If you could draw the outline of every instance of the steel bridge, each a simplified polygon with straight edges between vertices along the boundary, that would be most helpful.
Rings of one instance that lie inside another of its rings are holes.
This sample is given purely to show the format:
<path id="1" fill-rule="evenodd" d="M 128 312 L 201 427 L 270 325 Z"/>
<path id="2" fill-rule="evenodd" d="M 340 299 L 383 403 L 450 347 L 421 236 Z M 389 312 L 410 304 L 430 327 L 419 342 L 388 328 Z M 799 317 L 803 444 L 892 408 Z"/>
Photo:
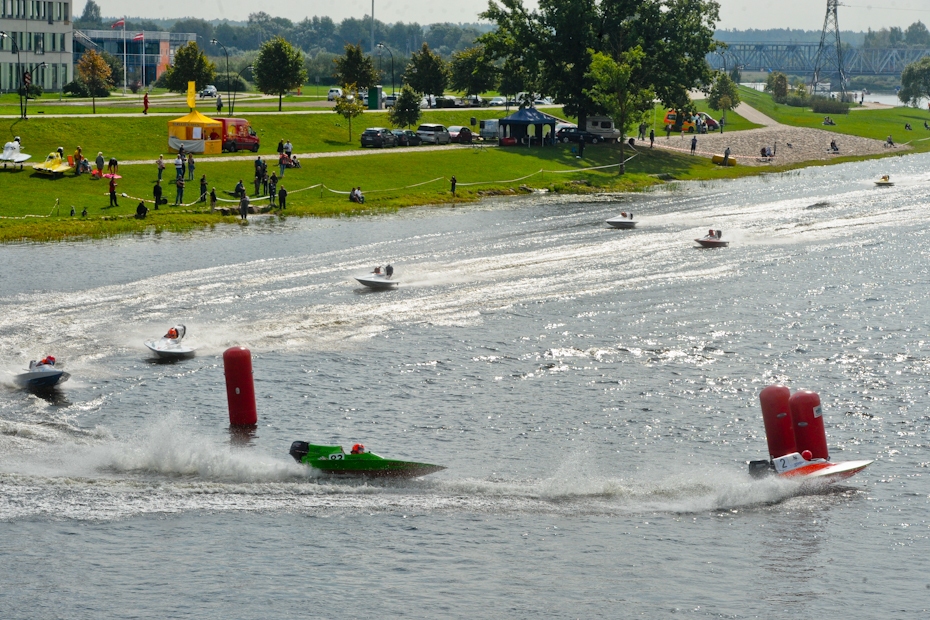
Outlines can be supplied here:
<path id="1" fill-rule="evenodd" d="M 713 69 L 729 71 L 736 65 L 747 71 L 778 71 L 786 74 L 801 75 L 810 75 L 814 73 L 819 44 L 779 43 L 729 43 L 727 49 L 708 54 L 706 58 Z M 930 49 L 911 48 L 907 49 L 881 48 L 866 49 L 843 47 L 843 65 L 847 77 L 856 76 L 899 76 L 906 66 L 926 56 L 930 56 Z M 820 69 L 830 74 L 830 67 Z"/>

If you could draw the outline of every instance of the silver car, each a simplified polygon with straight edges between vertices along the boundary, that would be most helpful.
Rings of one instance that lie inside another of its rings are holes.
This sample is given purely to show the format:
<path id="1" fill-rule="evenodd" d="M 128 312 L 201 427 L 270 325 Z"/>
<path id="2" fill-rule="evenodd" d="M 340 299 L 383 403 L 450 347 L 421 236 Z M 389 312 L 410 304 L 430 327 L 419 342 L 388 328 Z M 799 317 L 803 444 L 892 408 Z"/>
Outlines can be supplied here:
<path id="1" fill-rule="evenodd" d="M 440 124 L 428 124 L 422 124 L 418 127 L 416 132 L 424 144 L 449 144 L 451 141 L 451 137 L 446 127 Z"/>

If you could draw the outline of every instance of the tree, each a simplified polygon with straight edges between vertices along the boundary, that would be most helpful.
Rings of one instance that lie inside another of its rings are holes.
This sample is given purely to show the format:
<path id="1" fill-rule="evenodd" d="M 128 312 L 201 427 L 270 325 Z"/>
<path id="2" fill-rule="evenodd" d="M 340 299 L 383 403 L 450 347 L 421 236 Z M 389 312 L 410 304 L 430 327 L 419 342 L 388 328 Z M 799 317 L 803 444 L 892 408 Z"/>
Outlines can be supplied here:
<path id="1" fill-rule="evenodd" d="M 409 85 L 404 85 L 400 94 L 388 114 L 390 122 L 397 127 L 410 127 L 418 122 L 421 114 L 420 105 L 420 98 Z"/>
<path id="2" fill-rule="evenodd" d="M 109 87 L 113 87 L 122 82 L 123 70 L 123 61 L 105 50 L 98 53 L 101 54 L 100 55 L 110 68 L 111 73 L 108 82 L 108 86 L 107 90 L 109 91 Z"/>
<path id="3" fill-rule="evenodd" d="M 78 63 L 77 70 L 82 80 L 88 87 L 92 95 L 93 113 L 96 114 L 95 102 L 97 89 L 109 88 L 111 75 L 111 71 L 109 66 L 100 55 L 95 50 L 91 49 L 84 53 Z"/>
<path id="4" fill-rule="evenodd" d="M 925 56 L 916 62 L 907 65 L 902 73 L 901 80 L 902 86 L 898 93 L 899 99 L 906 104 L 917 107 L 923 97 L 930 99 L 930 57 Z"/>
<path id="5" fill-rule="evenodd" d="M 768 77 L 765 87 L 766 91 L 771 92 L 773 100 L 779 103 L 784 103 L 788 94 L 788 82 L 787 77 L 784 73 L 778 72 L 771 72 Z"/>
<path id="6" fill-rule="evenodd" d="M 626 129 L 636 120 L 641 120 L 645 111 L 653 106 L 654 92 L 646 87 L 637 89 L 633 82 L 634 72 L 641 67 L 645 55 L 638 46 L 626 52 L 621 53 L 619 59 L 615 60 L 604 53 L 593 53 L 589 71 L 592 87 L 585 93 L 598 108 L 604 110 L 614 121 L 621 134 L 619 141 L 620 147 L 620 159 L 619 174 L 625 174 L 624 142 Z"/>
<path id="7" fill-rule="evenodd" d="M 725 120 L 725 114 L 727 110 L 731 110 L 737 106 L 740 102 L 738 88 L 734 82 L 724 73 L 720 72 L 710 91 L 707 101 L 710 108 L 714 110 L 723 110 Z"/>
<path id="8" fill-rule="evenodd" d="M 365 109 L 364 103 L 356 96 L 352 93 L 357 93 L 357 85 L 353 84 L 346 84 L 343 94 L 336 98 L 334 107 L 334 111 L 348 121 L 349 135 L 349 142 L 352 142 L 352 119 L 362 114 Z"/>
<path id="9" fill-rule="evenodd" d="M 195 18 L 187 18 L 176 21 L 171 27 L 170 32 L 177 33 L 192 33 L 196 34 L 198 39 L 207 42 L 214 38 L 214 28 L 213 24 L 203 19 Z"/>
<path id="10" fill-rule="evenodd" d="M 166 70 L 167 76 L 165 82 L 169 90 L 175 92 L 186 92 L 190 81 L 194 81 L 198 90 L 215 81 L 216 73 L 216 67 L 199 48 L 195 42 L 189 42 L 176 51 L 173 65 Z"/>
<path id="11" fill-rule="evenodd" d="M 441 96 L 444 92 L 448 83 L 448 67 L 439 55 L 430 50 L 428 44 L 424 42 L 420 51 L 412 54 L 408 66 L 405 71 L 404 80 L 414 91 L 427 95 L 432 108 L 433 96 Z"/>
<path id="12" fill-rule="evenodd" d="M 485 47 L 479 45 L 453 54 L 450 66 L 450 82 L 453 89 L 463 91 L 466 96 L 475 95 L 494 89 L 497 85 L 499 80 L 499 69 L 493 65 L 492 60 L 486 53 Z"/>
<path id="13" fill-rule="evenodd" d="M 102 24 L 101 10 L 98 4 L 93 0 L 88 0 L 83 10 L 80 20 L 81 26 L 86 27 L 101 26 Z"/>
<path id="14" fill-rule="evenodd" d="M 908 47 L 925 48 L 930 47 L 930 32 L 922 22 L 918 21 L 909 26 L 905 32 L 905 37 Z"/>
<path id="15" fill-rule="evenodd" d="M 254 68 L 255 83 L 259 91 L 268 94 L 277 94 L 279 98 L 279 111 L 282 111 L 282 97 L 290 90 L 304 84 L 307 78 L 302 53 L 281 37 L 275 36 L 263 44 L 256 59 L 253 64 Z"/>
<path id="16" fill-rule="evenodd" d="M 335 75 L 346 90 L 350 83 L 357 88 L 370 88 L 378 83 L 378 74 L 374 67 L 372 58 L 363 54 L 361 45 L 345 44 L 345 54 L 334 59 L 336 67 Z"/>

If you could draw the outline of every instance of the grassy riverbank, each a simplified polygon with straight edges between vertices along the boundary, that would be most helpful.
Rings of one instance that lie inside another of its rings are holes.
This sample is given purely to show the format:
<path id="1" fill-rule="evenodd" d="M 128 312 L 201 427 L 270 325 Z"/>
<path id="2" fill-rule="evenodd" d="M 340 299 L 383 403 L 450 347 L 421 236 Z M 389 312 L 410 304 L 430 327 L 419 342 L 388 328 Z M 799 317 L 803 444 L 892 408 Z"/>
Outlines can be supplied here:
<path id="1" fill-rule="evenodd" d="M 409 206 L 472 201 L 488 195 L 526 192 L 535 189 L 574 193 L 640 190 L 672 178 L 684 180 L 727 178 L 757 174 L 762 171 L 744 167 L 722 169 L 704 158 L 658 149 L 638 148 L 638 154 L 628 162 L 626 175 L 618 176 L 616 166 L 602 170 L 583 170 L 618 163 L 621 153 L 618 145 L 588 145 L 584 159 L 577 158 L 570 145 L 541 148 L 462 147 L 444 151 L 426 147 L 387 149 L 356 154 L 359 132 L 366 126 L 388 125 L 385 112 L 370 112 L 355 121 L 350 143 L 344 119 L 333 114 L 284 114 L 255 116 L 252 123 L 264 139 L 260 155 L 272 154 L 279 138 L 290 139 L 298 152 L 325 155 L 303 159 L 303 168 L 287 170 L 281 184 L 289 191 L 287 215 L 330 216 L 387 211 Z M 154 163 L 120 166 L 119 207 L 109 208 L 106 182 L 70 175 L 55 179 L 37 176 L 28 165 L 24 170 L 0 170 L 4 191 L 0 203 L 0 242 L 63 240 L 168 230 L 178 231 L 208 227 L 219 222 L 236 222 L 236 217 L 211 214 L 204 203 L 185 206 L 163 206 L 143 220 L 133 218 L 139 199 L 151 199 L 156 173 Z M 2 121 L 10 135 L 20 135 L 35 163 L 61 143 L 69 155 L 79 143 L 91 159 L 101 150 L 106 158 L 153 162 L 160 151 L 167 154 L 165 117 L 110 117 L 103 115 L 92 118 L 48 118 Z M 189 203 L 199 196 L 199 179 L 203 174 L 229 207 L 236 205 L 229 194 L 241 178 L 252 195 L 253 153 L 237 154 L 231 161 L 198 161 L 194 181 L 189 181 L 183 198 Z M 502 109 L 482 109 L 425 111 L 424 121 L 468 125 L 471 118 L 500 118 Z M 728 133 L 757 127 L 732 112 L 728 117 Z M 363 206 L 348 202 L 345 191 L 361 185 L 368 201 Z M 165 171 L 164 196 L 174 203 L 173 166 Z M 459 181 L 457 196 L 450 194 L 449 179 L 454 174 Z M 664 110 L 656 108 L 657 136 L 663 136 L 661 125 Z M 86 219 L 79 215 L 85 207 L 89 213 Z M 884 111 L 857 112 L 866 115 Z M 69 215 L 73 204 L 77 215 Z"/>

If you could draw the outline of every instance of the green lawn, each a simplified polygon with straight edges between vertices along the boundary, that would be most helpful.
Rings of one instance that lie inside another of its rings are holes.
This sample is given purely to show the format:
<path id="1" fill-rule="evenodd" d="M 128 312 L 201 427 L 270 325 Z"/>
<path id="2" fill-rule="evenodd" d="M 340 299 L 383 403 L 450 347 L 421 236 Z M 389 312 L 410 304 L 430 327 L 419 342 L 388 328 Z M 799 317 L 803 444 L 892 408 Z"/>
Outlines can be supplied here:
<path id="1" fill-rule="evenodd" d="M 930 114 L 927 110 L 904 107 L 897 107 L 875 110 L 853 107 L 847 115 L 830 115 L 837 124 L 833 126 L 826 126 L 822 124 L 825 115 L 812 112 L 809 108 L 797 108 L 775 103 L 769 94 L 742 87 L 740 87 L 740 98 L 754 108 L 781 123 L 796 126 L 816 128 L 847 135 L 852 135 L 883 140 L 890 134 L 896 143 L 900 144 L 909 142 L 918 151 L 930 150 L 930 140 L 921 141 L 920 139 L 930 137 L 930 132 L 922 126 L 925 121 L 930 122 Z M 912 126 L 913 131 L 907 131 L 903 128 L 907 122 Z"/>
<path id="2" fill-rule="evenodd" d="M 304 168 L 287 170 L 281 184 L 289 190 L 287 214 L 324 215 L 391 210 L 410 205 L 473 200 L 489 192 L 509 192 L 523 184 L 556 192 L 567 191 L 634 190 L 661 182 L 655 175 L 668 175 L 685 179 L 732 175 L 734 171 L 713 166 L 708 160 L 648 149 L 628 163 L 626 176 L 618 176 L 615 168 L 602 171 L 533 174 L 541 170 L 572 170 L 618 162 L 618 145 L 593 145 L 586 148 L 584 161 L 576 158 L 568 144 L 545 148 L 467 148 L 430 152 L 429 147 L 391 150 L 384 154 L 310 159 L 304 159 Z M 120 207 L 109 209 L 106 182 L 70 175 L 55 179 L 37 176 L 29 167 L 22 171 L 0 170 L 6 195 L 21 197 L 0 207 L 0 217 L 45 216 L 22 219 L 0 219 L 0 241 L 54 239 L 75 236 L 99 236 L 151 229 L 160 230 L 199 227 L 224 220 L 221 216 L 205 213 L 206 206 L 180 207 L 164 206 L 143 222 L 131 218 L 139 198 L 149 199 L 156 174 L 154 166 L 123 166 L 118 189 L 133 198 L 119 197 Z M 184 195 L 188 203 L 199 193 L 199 177 L 203 174 L 225 199 L 240 178 L 252 194 L 253 162 L 235 162 L 201 162 L 196 169 L 197 182 L 189 182 Z M 345 195 L 308 187 L 319 184 L 343 192 L 360 185 L 368 198 L 365 205 L 350 204 Z M 452 198 L 447 179 L 455 174 L 459 182 L 458 197 Z M 165 195 L 173 204 L 175 192 L 171 183 L 165 183 Z M 516 184 L 505 182 L 528 174 L 533 176 Z M 89 218 L 83 221 L 79 214 L 86 206 Z M 417 187 L 407 187 L 435 179 L 440 180 Z M 70 206 L 74 205 L 78 216 L 70 217 Z M 173 178 L 173 171 L 169 166 L 165 179 Z M 490 182 L 470 187 L 471 182 Z"/>

